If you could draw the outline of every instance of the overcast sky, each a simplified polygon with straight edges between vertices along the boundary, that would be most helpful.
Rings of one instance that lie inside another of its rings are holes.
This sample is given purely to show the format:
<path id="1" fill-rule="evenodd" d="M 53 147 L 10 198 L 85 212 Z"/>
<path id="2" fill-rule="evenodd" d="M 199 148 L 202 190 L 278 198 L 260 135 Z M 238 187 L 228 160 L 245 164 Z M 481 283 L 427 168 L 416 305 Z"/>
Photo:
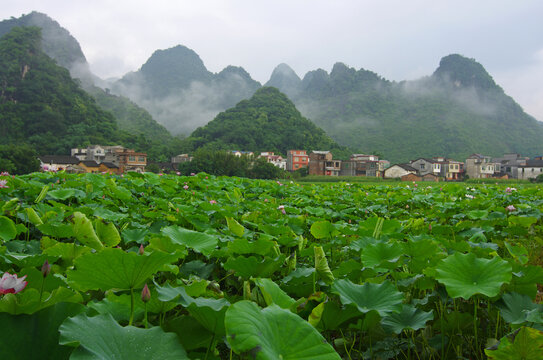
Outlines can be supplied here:
<path id="1" fill-rule="evenodd" d="M 530 114 L 543 122 L 543 0 L 511 0 L 327 0 L 188 0 L 13 0 L 3 1 L 0 11 L 1 19 L 20 16 L 35 10 L 47 14 L 65 28 L 78 40 L 93 72 L 102 78 L 123 76 L 126 72 L 138 70 L 154 51 L 181 44 L 195 50 L 211 72 L 218 72 L 228 65 L 242 66 L 258 81 L 265 83 L 278 63 L 288 63 L 301 78 L 308 71 L 320 68 L 330 71 L 335 62 L 342 62 L 357 69 L 369 69 L 390 80 L 410 80 L 431 74 L 437 67 L 441 58 L 452 53 L 458 53 L 479 61 L 501 86 Z"/>

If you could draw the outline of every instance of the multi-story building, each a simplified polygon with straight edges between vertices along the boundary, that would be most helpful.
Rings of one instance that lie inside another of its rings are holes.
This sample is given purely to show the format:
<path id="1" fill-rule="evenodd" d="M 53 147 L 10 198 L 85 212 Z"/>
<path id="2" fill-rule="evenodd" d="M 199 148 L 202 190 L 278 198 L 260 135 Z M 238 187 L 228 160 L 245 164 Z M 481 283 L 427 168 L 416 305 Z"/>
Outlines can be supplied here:
<path id="1" fill-rule="evenodd" d="M 309 175 L 339 176 L 341 169 L 341 160 L 333 160 L 333 154 L 329 151 L 312 151 L 309 156 Z"/>
<path id="2" fill-rule="evenodd" d="M 495 172 L 495 164 L 490 156 L 486 156 L 479 154 L 472 154 L 466 159 L 465 166 L 465 171 L 466 175 L 470 178 L 489 178 L 493 176 Z"/>
<path id="3" fill-rule="evenodd" d="M 286 167 L 287 171 L 295 171 L 300 169 L 308 167 L 309 163 L 309 157 L 306 152 L 306 150 L 287 150 L 287 162 Z"/>
<path id="4" fill-rule="evenodd" d="M 119 165 L 118 165 L 122 172 L 130 171 L 141 172 L 145 172 L 145 167 L 147 163 L 147 154 L 145 153 L 136 152 L 130 149 L 124 149 L 121 151 L 117 151 L 116 153 L 118 157 Z"/>

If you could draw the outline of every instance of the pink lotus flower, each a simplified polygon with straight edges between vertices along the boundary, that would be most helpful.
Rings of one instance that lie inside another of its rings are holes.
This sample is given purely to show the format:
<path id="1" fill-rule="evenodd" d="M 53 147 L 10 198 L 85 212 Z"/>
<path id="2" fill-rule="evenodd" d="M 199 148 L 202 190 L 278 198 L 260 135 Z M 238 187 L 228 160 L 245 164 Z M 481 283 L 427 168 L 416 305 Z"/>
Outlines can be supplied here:
<path id="1" fill-rule="evenodd" d="M 189 187 L 188 185 L 184 185 L 183 187 L 186 191 Z"/>
<path id="2" fill-rule="evenodd" d="M 514 211 L 517 209 L 512 205 L 510 205 L 506 207 L 506 211 L 507 210 L 510 212 Z"/>
<path id="3" fill-rule="evenodd" d="M 286 215 L 286 212 L 284 206 L 285 205 L 281 205 L 276 209 L 281 210 L 282 214 Z"/>
<path id="4" fill-rule="evenodd" d="M 178 171 L 177 170 L 176 175 L 180 176 L 181 174 L 182 173 Z"/>
<path id="5" fill-rule="evenodd" d="M 215 200 L 210 200 L 209 203 L 211 204 L 215 204 L 218 202 Z"/>
<path id="6" fill-rule="evenodd" d="M 197 175 L 194 173 L 189 174 L 192 176 L 193 176 Z"/>
<path id="7" fill-rule="evenodd" d="M 7 180 L 0 180 L 0 188 L 9 188 L 9 186 L 7 186 Z"/>
<path id="8" fill-rule="evenodd" d="M 5 272 L 0 280 L 0 295 L 11 293 L 17 293 L 23 290 L 27 286 L 27 281 L 24 281 L 27 275 L 23 276 L 22 278 L 18 278 L 16 274 L 12 275 L 7 272 Z"/>
<path id="9" fill-rule="evenodd" d="M 2 172 L 1 171 L 0 176 L 9 176 L 10 175 L 9 172 Z"/>

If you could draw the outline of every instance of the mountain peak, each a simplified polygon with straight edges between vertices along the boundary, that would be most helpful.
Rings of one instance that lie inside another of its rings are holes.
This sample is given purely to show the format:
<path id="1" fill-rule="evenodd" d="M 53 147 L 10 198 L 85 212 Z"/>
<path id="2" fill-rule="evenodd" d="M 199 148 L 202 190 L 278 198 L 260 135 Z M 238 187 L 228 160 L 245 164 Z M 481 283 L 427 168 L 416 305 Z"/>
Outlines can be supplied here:
<path id="1" fill-rule="evenodd" d="M 492 77 L 488 73 L 483 66 L 474 59 L 465 57 L 458 54 L 452 54 L 442 58 L 438 67 L 432 76 L 435 78 L 444 81 L 449 81 L 456 87 L 473 87 L 486 90 L 498 88 Z"/>
<path id="2" fill-rule="evenodd" d="M 294 98 L 298 95 L 300 90 L 301 80 L 291 67 L 285 63 L 281 63 L 274 69 L 269 80 L 265 85 L 277 88 L 282 92 L 283 92 L 290 98 Z"/>

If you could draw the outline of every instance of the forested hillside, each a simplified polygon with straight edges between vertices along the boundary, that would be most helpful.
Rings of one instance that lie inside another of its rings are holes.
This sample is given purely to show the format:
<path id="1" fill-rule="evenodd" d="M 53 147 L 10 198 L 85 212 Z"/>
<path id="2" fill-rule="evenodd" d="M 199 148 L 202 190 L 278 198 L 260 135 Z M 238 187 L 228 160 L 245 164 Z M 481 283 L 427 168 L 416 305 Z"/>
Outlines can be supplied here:
<path id="1" fill-rule="evenodd" d="M 294 102 L 303 115 L 311 119 L 339 143 L 364 152 L 375 151 L 396 162 L 401 162 L 420 157 L 445 156 L 461 160 L 475 152 L 497 156 L 507 152 L 516 152 L 531 156 L 539 154 L 543 138 L 543 125 L 524 112 L 521 107 L 498 86 L 482 65 L 471 59 L 458 55 L 450 55 L 442 59 L 438 68 L 433 75 L 416 81 L 390 82 L 374 73 L 363 69 L 358 71 L 338 62 L 329 74 L 321 69 L 307 73 L 301 82 L 296 80 L 297 75 L 281 65 L 281 75 L 289 74 L 289 80 L 283 78 L 279 83 L 273 76 L 268 83 L 274 82 L 280 86 L 281 91 L 292 94 Z"/>
<path id="2" fill-rule="evenodd" d="M 344 157 L 349 151 L 332 140 L 325 132 L 310 121 L 302 116 L 291 101 L 274 87 L 262 87 L 250 99 L 239 102 L 236 106 L 221 113 L 205 126 L 197 129 L 186 140 L 190 150 L 198 148 L 229 150 L 238 149 L 255 152 L 264 151 L 272 151 L 285 155 L 287 150 L 294 149 L 319 150 L 332 150 L 336 157 Z"/>

